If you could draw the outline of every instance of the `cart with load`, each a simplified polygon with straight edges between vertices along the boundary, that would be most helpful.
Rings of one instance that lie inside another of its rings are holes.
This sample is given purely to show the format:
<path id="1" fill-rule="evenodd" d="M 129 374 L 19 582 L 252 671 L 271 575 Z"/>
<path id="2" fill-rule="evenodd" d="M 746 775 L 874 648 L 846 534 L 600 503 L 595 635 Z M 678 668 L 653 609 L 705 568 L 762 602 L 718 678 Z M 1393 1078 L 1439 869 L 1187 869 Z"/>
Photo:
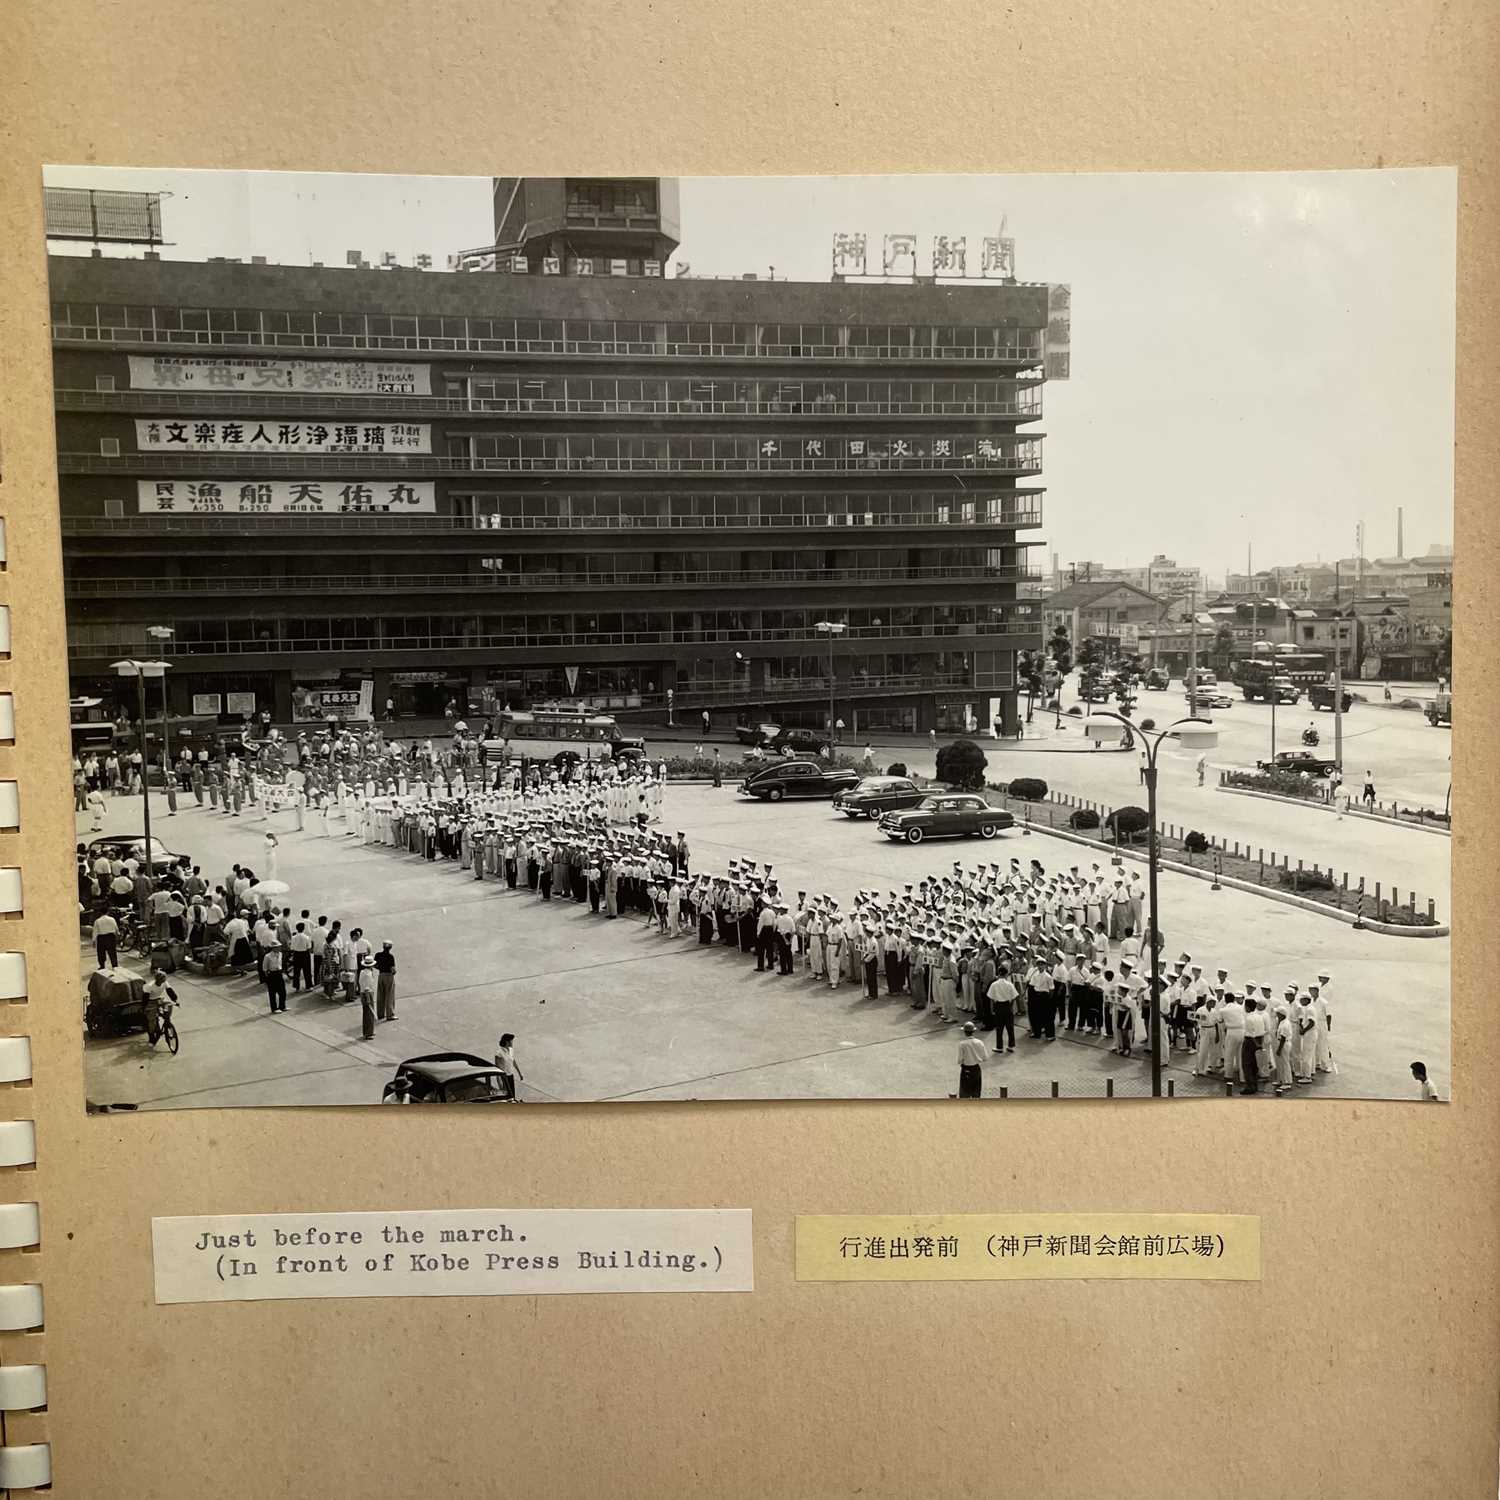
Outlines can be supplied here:
<path id="1" fill-rule="evenodd" d="M 121 1034 L 127 1031 L 145 1029 L 145 979 L 133 970 L 121 967 L 113 969 L 99 969 L 88 976 L 84 1017 L 87 1033 L 92 1036 Z"/>

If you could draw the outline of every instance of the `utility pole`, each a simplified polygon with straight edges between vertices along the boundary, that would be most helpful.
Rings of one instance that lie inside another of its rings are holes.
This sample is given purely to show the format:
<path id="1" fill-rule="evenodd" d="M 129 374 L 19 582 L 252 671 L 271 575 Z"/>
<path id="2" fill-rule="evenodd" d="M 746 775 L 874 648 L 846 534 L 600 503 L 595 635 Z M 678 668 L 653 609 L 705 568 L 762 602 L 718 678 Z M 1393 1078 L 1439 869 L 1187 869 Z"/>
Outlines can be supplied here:
<path id="1" fill-rule="evenodd" d="M 1340 564 L 1335 562 L 1335 597 L 1334 646 L 1335 665 L 1334 676 L 1334 699 L 1333 703 L 1335 739 L 1334 756 L 1336 769 L 1341 779 L 1343 774 L 1342 739 L 1342 707 L 1343 685 L 1342 662 L 1342 628 L 1340 574 Z"/>
<path id="2" fill-rule="evenodd" d="M 1189 717 L 1197 717 L 1197 633 L 1196 610 L 1196 587 L 1190 590 L 1190 630 L 1189 713 Z"/>

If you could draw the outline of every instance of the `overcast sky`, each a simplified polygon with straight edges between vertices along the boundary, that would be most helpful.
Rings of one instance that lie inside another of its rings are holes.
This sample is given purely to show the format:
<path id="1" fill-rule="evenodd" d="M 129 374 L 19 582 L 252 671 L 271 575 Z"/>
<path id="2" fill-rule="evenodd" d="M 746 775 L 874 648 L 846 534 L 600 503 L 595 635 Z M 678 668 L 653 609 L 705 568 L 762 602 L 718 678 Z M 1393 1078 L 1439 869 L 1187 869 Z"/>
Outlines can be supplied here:
<path id="1" fill-rule="evenodd" d="M 1396 507 L 1405 506 L 1406 554 L 1451 541 L 1456 177 L 1450 170 L 1382 172 L 682 179 L 680 260 L 698 274 L 775 273 L 778 278 L 827 281 L 834 231 L 864 231 L 875 259 L 884 233 L 917 233 L 924 272 L 933 235 L 967 236 L 970 273 L 977 273 L 981 238 L 997 233 L 1003 215 L 1016 242 L 1019 279 L 1072 284 L 1072 379 L 1045 390 L 1046 557 L 1131 566 L 1160 552 L 1217 576 L 1243 568 L 1252 543 L 1255 567 L 1353 555 L 1356 523 L 1365 521 L 1367 557 L 1394 553 Z M 492 240 L 490 179 L 51 167 L 47 184 L 161 190 L 168 259 L 264 255 L 274 263 L 342 265 L 350 248 L 374 261 L 390 250 L 405 264 L 424 251 L 441 270 L 449 252 Z"/>

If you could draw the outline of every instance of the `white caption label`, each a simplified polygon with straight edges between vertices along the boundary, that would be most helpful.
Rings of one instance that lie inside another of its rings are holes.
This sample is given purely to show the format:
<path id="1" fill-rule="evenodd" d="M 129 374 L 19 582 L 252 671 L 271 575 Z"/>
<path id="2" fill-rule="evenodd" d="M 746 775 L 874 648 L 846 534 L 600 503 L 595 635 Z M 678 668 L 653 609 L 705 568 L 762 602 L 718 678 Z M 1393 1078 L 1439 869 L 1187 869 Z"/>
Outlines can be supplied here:
<path id="1" fill-rule="evenodd" d="M 610 1210 L 469 1209 L 390 1212 L 156 1217 L 152 1222 L 156 1301 L 160 1304 L 314 1298 L 519 1295 L 650 1292 L 748 1292 L 754 1290 L 751 1213 L 748 1209 Z"/>

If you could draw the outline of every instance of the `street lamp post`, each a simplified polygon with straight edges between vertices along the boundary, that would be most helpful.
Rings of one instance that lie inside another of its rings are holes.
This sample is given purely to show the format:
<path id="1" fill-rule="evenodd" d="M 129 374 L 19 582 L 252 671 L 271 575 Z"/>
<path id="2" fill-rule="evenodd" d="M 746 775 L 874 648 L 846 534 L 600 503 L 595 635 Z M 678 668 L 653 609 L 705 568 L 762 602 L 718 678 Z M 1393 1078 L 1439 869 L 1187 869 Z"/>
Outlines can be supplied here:
<path id="1" fill-rule="evenodd" d="M 1145 778 L 1148 794 L 1148 943 L 1151 973 L 1151 1061 L 1153 1097 L 1162 1097 L 1160 937 L 1158 911 L 1158 874 L 1160 857 L 1157 815 L 1157 757 L 1160 747 L 1173 729 L 1191 724 L 1204 727 L 1180 730 L 1179 742 L 1183 749 L 1207 750 L 1217 745 L 1217 731 L 1210 720 L 1188 717 L 1176 721 L 1151 737 L 1141 735 L 1147 759 Z M 1084 724 L 1085 734 L 1098 743 L 1119 743 L 1129 732 L 1140 732 L 1123 715 L 1100 709 Z"/>
<path id="2" fill-rule="evenodd" d="M 161 674 L 162 688 L 162 757 L 164 793 L 168 791 L 168 779 L 172 773 L 170 730 L 170 712 L 166 673 L 164 669 Z M 149 626 L 145 633 L 164 648 L 175 634 L 174 628 L 169 626 Z M 160 663 L 164 668 L 170 664 Z"/>
<path id="3" fill-rule="evenodd" d="M 148 676 L 164 678 L 169 664 L 157 661 L 140 661 L 129 659 L 112 664 L 118 675 L 126 678 L 135 677 L 137 687 L 138 719 L 138 748 L 142 764 L 143 830 L 147 876 L 154 880 L 154 854 L 151 835 L 149 797 L 149 762 L 146 733 L 146 694 L 145 683 Z"/>
<path id="4" fill-rule="evenodd" d="M 815 629 L 828 637 L 829 710 L 828 724 L 830 743 L 834 742 L 835 706 L 834 639 L 845 632 L 847 626 L 843 623 L 824 620 L 816 622 Z"/>

